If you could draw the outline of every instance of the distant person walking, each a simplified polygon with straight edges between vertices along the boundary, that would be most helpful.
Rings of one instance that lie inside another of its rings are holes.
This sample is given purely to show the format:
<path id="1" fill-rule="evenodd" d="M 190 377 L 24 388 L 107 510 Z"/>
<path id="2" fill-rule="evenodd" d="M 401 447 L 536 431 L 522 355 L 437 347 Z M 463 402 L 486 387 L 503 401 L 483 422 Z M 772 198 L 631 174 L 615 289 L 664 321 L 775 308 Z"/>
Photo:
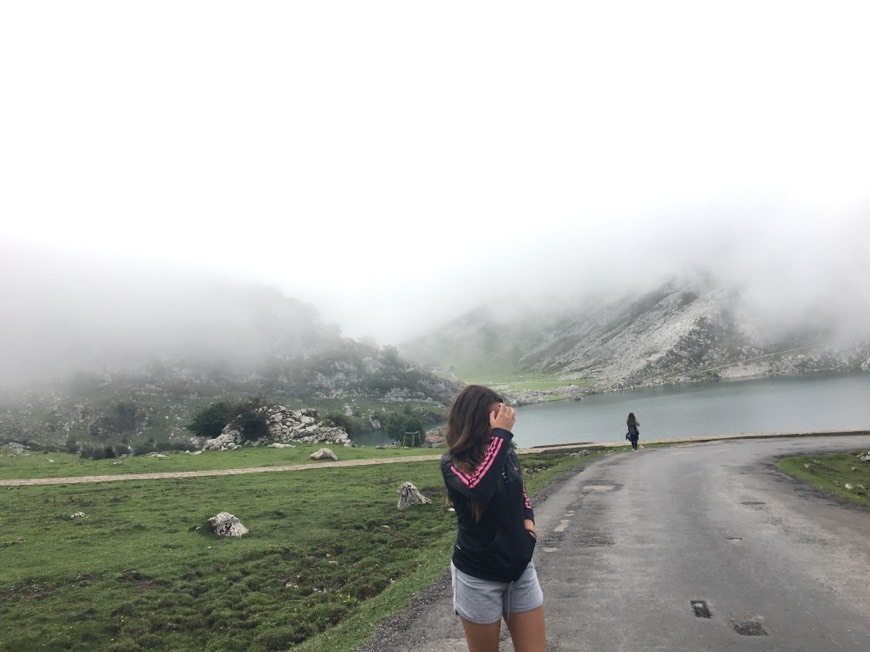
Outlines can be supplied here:
<path id="1" fill-rule="evenodd" d="M 633 412 L 628 414 L 627 423 L 627 432 L 626 437 L 631 443 L 633 451 L 637 451 L 639 436 L 639 424 Z"/>
<path id="2" fill-rule="evenodd" d="M 461 619 L 469 652 L 498 652 L 501 620 L 505 620 L 516 652 L 544 652 L 546 643 L 543 595 L 532 559 L 537 538 L 533 511 L 524 487 L 518 459 L 511 446 L 516 413 L 492 389 L 471 384 L 461 391 L 450 408 L 446 433 L 448 452 L 442 457 L 441 468 L 448 495 L 456 511 L 458 531 L 452 557 L 453 609 Z"/>

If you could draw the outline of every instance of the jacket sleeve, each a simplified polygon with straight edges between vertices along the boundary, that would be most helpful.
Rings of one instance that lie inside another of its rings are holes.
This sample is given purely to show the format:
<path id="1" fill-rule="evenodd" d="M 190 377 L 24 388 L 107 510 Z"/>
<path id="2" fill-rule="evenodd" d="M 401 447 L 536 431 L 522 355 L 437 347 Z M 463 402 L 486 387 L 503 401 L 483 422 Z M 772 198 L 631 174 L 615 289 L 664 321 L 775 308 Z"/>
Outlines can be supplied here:
<path id="1" fill-rule="evenodd" d="M 511 452 L 510 454 L 509 463 L 515 467 L 518 474 L 522 490 L 523 512 L 523 518 L 534 522 L 534 514 L 532 506 L 526 490 L 525 484 L 522 478 L 522 471 L 520 463 L 515 453 Z"/>
<path id="2" fill-rule="evenodd" d="M 524 519 L 535 521 L 533 508 L 527 494 L 526 489 L 523 483 L 523 499 L 524 503 L 523 507 L 524 515 Z"/>
<path id="3" fill-rule="evenodd" d="M 508 431 L 496 428 L 493 432 L 491 441 L 482 461 L 475 470 L 470 473 L 466 473 L 456 468 L 450 459 L 442 461 L 442 472 L 447 488 L 471 499 L 485 501 L 491 498 L 495 490 L 507 457 L 513 435 Z"/>

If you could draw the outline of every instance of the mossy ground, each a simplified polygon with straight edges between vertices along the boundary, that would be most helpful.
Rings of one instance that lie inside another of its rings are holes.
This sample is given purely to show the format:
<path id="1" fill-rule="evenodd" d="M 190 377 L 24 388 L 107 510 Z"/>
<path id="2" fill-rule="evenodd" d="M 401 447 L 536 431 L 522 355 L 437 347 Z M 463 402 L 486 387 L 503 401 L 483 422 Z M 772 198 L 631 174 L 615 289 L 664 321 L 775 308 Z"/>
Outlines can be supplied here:
<path id="1" fill-rule="evenodd" d="M 438 463 L 409 461 L 395 464 L 276 473 L 77 485 L 0 487 L 0 511 L 4 516 L 0 553 L 0 645 L 3 650 L 287 650 L 351 650 L 373 632 L 377 622 L 404 606 L 411 595 L 437 577 L 447 566 L 455 524 L 446 502 Z M 565 455 L 524 455 L 528 489 L 532 495 L 558 475 L 585 461 Z M 205 520 L 221 510 L 236 514 L 252 532 L 241 539 L 221 539 L 208 533 Z M 403 512 L 396 510 L 398 485 L 411 480 L 433 503 Z M 81 474 L 102 474 L 105 461 L 82 462 Z M 255 460 L 224 453 L 219 459 L 234 460 L 242 466 L 256 466 Z M 286 451 L 253 449 L 252 455 L 278 455 Z M 179 462 L 201 464 L 200 457 L 178 455 Z M 284 456 L 274 464 L 288 463 Z"/>

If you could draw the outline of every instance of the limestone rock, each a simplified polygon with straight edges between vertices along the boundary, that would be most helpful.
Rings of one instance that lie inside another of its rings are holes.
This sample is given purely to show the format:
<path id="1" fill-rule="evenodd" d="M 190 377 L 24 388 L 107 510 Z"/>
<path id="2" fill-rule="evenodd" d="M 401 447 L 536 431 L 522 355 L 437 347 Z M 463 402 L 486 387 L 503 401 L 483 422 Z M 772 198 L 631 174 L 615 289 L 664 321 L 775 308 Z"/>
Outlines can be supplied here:
<path id="1" fill-rule="evenodd" d="M 225 429 L 217 438 L 206 440 L 203 450 L 233 450 L 239 447 L 239 443 L 241 439 L 241 433 L 237 430 L 229 430 Z"/>
<path id="2" fill-rule="evenodd" d="M 446 441 L 445 436 L 446 430 L 446 426 L 440 426 L 427 431 L 424 438 L 423 447 L 430 448 L 437 448 L 446 446 Z"/>
<path id="3" fill-rule="evenodd" d="M 249 532 L 248 528 L 244 526 L 238 518 L 230 513 L 226 512 L 220 512 L 216 516 L 208 518 L 208 521 L 211 525 L 215 534 L 221 536 L 241 537 Z"/>
<path id="4" fill-rule="evenodd" d="M 329 448 L 322 448 L 310 455 L 310 459 L 317 460 L 330 459 L 338 461 L 337 455 Z"/>
<path id="5" fill-rule="evenodd" d="M 353 443 L 347 433 L 341 428 L 318 422 L 316 410 L 308 408 L 292 410 L 280 405 L 259 407 L 258 412 L 264 417 L 268 427 L 268 436 L 258 441 L 244 441 L 237 424 L 232 422 L 226 426 L 218 437 L 206 440 L 203 450 L 233 450 L 245 444 L 254 445 L 269 443 L 272 447 L 288 447 L 300 443 L 319 443 L 352 447 Z"/>
<path id="6" fill-rule="evenodd" d="M 397 490 L 398 497 L 398 509 L 403 511 L 414 505 L 425 504 L 431 503 L 430 499 L 422 495 L 415 486 L 410 482 L 403 482 Z"/>

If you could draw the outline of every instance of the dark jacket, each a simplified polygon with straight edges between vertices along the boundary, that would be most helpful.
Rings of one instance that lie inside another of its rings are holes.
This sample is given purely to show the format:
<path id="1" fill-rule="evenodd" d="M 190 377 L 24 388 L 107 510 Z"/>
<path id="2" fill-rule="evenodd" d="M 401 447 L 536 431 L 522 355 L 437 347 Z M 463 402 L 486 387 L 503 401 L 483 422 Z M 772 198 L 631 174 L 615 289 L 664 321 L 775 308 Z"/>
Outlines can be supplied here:
<path id="1" fill-rule="evenodd" d="M 627 426 L 628 430 L 627 437 L 628 439 L 635 440 L 639 439 L 639 423 L 633 424 Z"/>
<path id="2" fill-rule="evenodd" d="M 501 582 L 515 581 L 521 576 L 533 555 L 536 540 L 525 530 L 524 519 L 534 520 L 534 514 L 524 487 L 517 457 L 510 445 L 513 435 L 508 431 L 496 428 L 493 432 L 492 440 L 481 464 L 470 474 L 461 471 L 455 467 L 449 453 L 442 457 L 441 468 L 448 494 L 456 511 L 458 523 L 458 532 L 453 554 L 453 563 L 460 571 L 477 578 Z M 470 498 L 487 503 L 480 520 L 476 522 L 469 504 Z"/>

